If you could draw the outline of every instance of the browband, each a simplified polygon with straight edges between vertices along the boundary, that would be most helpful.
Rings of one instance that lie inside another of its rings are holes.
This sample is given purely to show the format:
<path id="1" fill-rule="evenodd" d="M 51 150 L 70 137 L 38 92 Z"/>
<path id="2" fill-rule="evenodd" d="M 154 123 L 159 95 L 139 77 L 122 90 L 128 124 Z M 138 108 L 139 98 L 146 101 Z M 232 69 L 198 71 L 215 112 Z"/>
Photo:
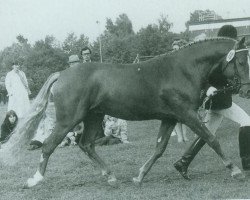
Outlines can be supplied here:
<path id="1" fill-rule="evenodd" d="M 248 49 L 246 48 L 244 49 L 240 49 L 235 51 L 236 53 L 239 52 L 244 51 L 248 51 Z"/>

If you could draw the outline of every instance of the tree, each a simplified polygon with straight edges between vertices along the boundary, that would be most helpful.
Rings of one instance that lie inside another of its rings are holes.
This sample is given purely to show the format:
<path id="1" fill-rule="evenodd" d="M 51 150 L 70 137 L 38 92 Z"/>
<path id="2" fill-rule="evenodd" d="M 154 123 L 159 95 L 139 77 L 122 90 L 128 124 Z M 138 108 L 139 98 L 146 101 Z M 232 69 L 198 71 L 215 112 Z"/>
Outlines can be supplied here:
<path id="1" fill-rule="evenodd" d="M 29 79 L 30 87 L 33 96 L 35 96 L 39 91 L 41 87 L 49 76 L 51 74 L 55 72 L 60 71 L 66 68 L 67 66 L 68 55 L 60 48 L 55 45 L 56 39 L 52 36 L 46 36 L 44 40 L 40 40 L 35 43 L 32 49 L 32 50 L 25 61 L 24 65 L 26 69 L 26 74 Z"/>
<path id="2" fill-rule="evenodd" d="M 115 24 L 112 20 L 108 18 L 106 21 L 106 28 L 104 32 L 99 38 L 101 40 L 102 44 L 102 49 L 104 62 L 123 63 L 128 63 L 132 62 L 136 54 L 134 52 L 135 34 L 132 27 L 132 23 L 131 21 L 126 14 L 122 14 L 115 20 Z M 96 50 L 92 52 L 99 52 L 98 49 L 99 49 L 99 45 L 98 41 L 94 42 L 93 49 Z M 97 60 L 99 59 L 99 55 L 97 53 L 92 57 Z"/>
<path id="3" fill-rule="evenodd" d="M 79 40 L 78 38 L 74 33 L 70 33 L 64 41 L 63 43 L 63 47 L 62 47 L 65 52 L 69 55 L 75 54 L 80 56 L 80 50 L 85 46 L 90 46 L 89 38 L 87 37 L 83 34 L 80 35 Z"/>
<path id="4" fill-rule="evenodd" d="M 161 16 L 159 20 L 158 19 L 158 24 L 150 24 L 145 28 L 140 29 L 138 33 L 137 32 L 138 48 L 138 52 L 140 55 L 147 56 L 153 56 L 161 54 L 166 52 L 172 49 L 171 45 L 173 41 L 176 36 L 177 35 L 169 31 L 172 26 L 172 22 L 171 24 L 167 19 L 167 17 Z"/>
<path id="5" fill-rule="evenodd" d="M 131 21 L 126 14 L 122 13 L 124 14 L 118 15 L 120 16 L 116 19 L 115 24 L 109 17 L 106 21 L 106 29 L 104 33 L 106 35 L 116 36 L 119 37 L 123 37 L 127 35 L 134 34 L 132 23 Z"/>

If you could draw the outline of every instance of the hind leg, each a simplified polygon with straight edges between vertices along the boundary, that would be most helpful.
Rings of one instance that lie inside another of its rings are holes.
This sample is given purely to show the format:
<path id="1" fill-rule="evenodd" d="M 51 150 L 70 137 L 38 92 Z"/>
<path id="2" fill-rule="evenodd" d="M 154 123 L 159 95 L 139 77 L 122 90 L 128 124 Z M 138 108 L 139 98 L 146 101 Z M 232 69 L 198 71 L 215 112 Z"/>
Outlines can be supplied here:
<path id="1" fill-rule="evenodd" d="M 54 152 L 55 148 L 60 144 L 67 134 L 71 127 L 69 126 L 62 126 L 58 124 L 56 124 L 56 126 L 51 135 L 44 141 L 42 149 L 42 153 L 40 159 L 39 167 L 34 176 L 33 177 L 28 179 L 27 182 L 24 187 L 27 188 L 33 187 L 43 180 L 47 165 L 50 155 Z"/>
<path id="2" fill-rule="evenodd" d="M 79 146 L 93 162 L 99 166 L 103 175 L 106 176 L 110 185 L 115 186 L 116 184 L 116 178 L 114 174 L 112 173 L 110 169 L 105 163 L 98 155 L 95 150 L 95 142 L 97 134 L 102 130 L 102 123 L 104 116 L 105 115 L 99 114 L 89 114 L 86 118 L 84 122 L 85 127 L 84 128 L 84 133 L 81 137 L 79 144 Z"/>
<path id="3" fill-rule="evenodd" d="M 155 151 L 152 157 L 140 168 L 138 177 L 133 178 L 134 183 L 139 185 L 141 184 L 143 179 L 145 176 L 149 171 L 158 158 L 160 158 L 165 150 L 169 140 L 171 134 L 173 130 L 175 125 L 176 125 L 176 121 L 174 120 L 168 119 L 170 120 L 163 120 L 161 123 L 160 129 L 158 134 L 156 146 Z"/>

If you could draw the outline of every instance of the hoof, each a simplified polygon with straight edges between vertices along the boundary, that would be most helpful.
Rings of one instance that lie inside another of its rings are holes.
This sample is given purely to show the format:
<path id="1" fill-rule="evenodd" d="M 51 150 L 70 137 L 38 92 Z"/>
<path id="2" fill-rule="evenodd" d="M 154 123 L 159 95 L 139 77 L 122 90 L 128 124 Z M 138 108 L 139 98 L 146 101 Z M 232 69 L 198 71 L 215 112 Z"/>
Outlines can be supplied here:
<path id="1" fill-rule="evenodd" d="M 117 187 L 118 187 L 117 179 L 116 178 L 112 178 L 108 180 L 108 184 L 111 186 L 116 188 Z"/>
<path id="2" fill-rule="evenodd" d="M 142 185 L 142 181 L 140 181 L 136 176 L 135 178 L 134 176 L 133 181 L 136 186 L 141 186 Z"/>
<path id="3" fill-rule="evenodd" d="M 237 180 L 244 180 L 245 179 L 245 175 L 240 171 L 241 172 L 233 173 L 231 174 L 232 178 L 236 179 Z"/>
<path id="4" fill-rule="evenodd" d="M 190 181 L 191 179 L 188 174 L 187 171 L 187 167 L 184 166 L 184 164 L 183 166 L 181 162 L 176 162 L 174 165 L 175 169 L 181 174 L 183 178 Z"/>
<path id="5" fill-rule="evenodd" d="M 40 178 L 39 180 L 35 178 L 29 178 L 23 187 L 25 189 L 33 187 L 40 183 L 43 179 L 44 178 Z"/>

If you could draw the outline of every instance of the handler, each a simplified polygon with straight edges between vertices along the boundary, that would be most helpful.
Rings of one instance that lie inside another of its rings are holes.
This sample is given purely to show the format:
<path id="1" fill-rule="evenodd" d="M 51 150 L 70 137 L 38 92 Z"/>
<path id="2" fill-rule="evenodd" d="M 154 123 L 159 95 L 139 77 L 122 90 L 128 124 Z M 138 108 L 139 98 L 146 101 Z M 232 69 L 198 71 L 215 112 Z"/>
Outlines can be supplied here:
<path id="1" fill-rule="evenodd" d="M 242 163 L 243 170 L 250 170 L 250 118 L 246 112 L 236 104 L 232 102 L 232 91 L 216 94 L 217 90 L 229 85 L 226 77 L 221 77 L 217 71 L 210 77 L 209 84 L 212 86 L 207 89 L 206 95 L 210 97 L 211 105 L 210 102 L 206 105 L 206 109 L 208 109 L 207 114 L 205 118 L 207 128 L 211 131 L 211 133 L 215 134 L 222 121 L 223 117 L 225 117 L 231 120 L 240 124 L 239 135 L 239 150 Z M 187 170 L 189 165 L 197 154 L 205 144 L 205 141 L 198 137 L 197 138 L 186 151 L 180 160 L 175 163 L 174 162 L 174 166 L 180 173 L 184 178 L 190 180 Z M 236 28 L 230 25 L 225 25 L 219 30 L 218 35 L 220 37 L 227 37 L 235 39 L 237 38 L 237 32 Z"/>

